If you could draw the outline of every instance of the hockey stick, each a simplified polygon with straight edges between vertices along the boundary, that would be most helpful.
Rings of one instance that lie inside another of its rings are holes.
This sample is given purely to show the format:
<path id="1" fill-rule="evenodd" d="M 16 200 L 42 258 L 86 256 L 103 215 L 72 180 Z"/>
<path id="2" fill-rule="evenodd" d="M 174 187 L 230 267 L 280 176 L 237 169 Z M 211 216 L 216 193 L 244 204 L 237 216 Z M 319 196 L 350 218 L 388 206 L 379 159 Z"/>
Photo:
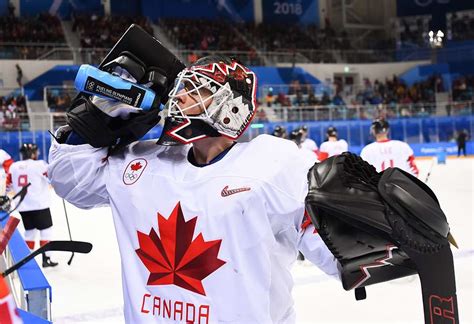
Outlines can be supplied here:
<path id="1" fill-rule="evenodd" d="M 86 254 L 90 252 L 92 248 L 92 244 L 87 242 L 75 241 L 50 241 L 44 245 L 31 253 L 27 256 L 9 268 L 4 271 L 1 275 L 4 277 L 15 271 L 22 266 L 35 257 L 39 254 L 49 251 L 60 251 L 71 252 L 84 253 Z"/>
<path id="2" fill-rule="evenodd" d="M 70 241 L 72 241 L 72 237 L 69 222 L 67 212 L 65 201 L 66 200 L 62 199 L 64 210 L 65 215 L 66 219 L 67 225 Z M 74 255 L 74 252 L 72 252 L 72 254 L 70 258 L 67 263 L 69 265 L 71 265 Z"/>
<path id="3" fill-rule="evenodd" d="M 30 183 L 29 183 L 21 189 L 17 194 L 13 196 L 10 200 L 13 201 L 19 196 L 20 196 L 20 199 L 18 203 L 15 207 L 15 208 L 9 211 L 5 216 L 0 219 L 0 222 L 4 220 L 8 217 L 9 217 L 11 213 L 17 209 L 24 199 L 27 193 L 27 188 L 32 184 Z"/>
<path id="4" fill-rule="evenodd" d="M 433 158 L 431 165 L 426 177 L 424 182 L 427 183 L 427 181 L 428 181 L 432 171 L 435 164 L 435 158 Z"/>
<path id="5" fill-rule="evenodd" d="M 15 217 L 11 216 L 8 220 L 5 226 L 0 234 L 0 254 L 3 253 L 13 233 L 17 227 L 19 223 L 19 219 Z M 26 195 L 27 191 L 27 187 L 31 185 L 31 183 L 29 183 L 21 189 L 11 200 L 13 200 L 20 196 L 20 200 L 17 205 L 14 209 L 9 211 L 5 216 L 0 219 L 0 222 L 4 220 L 11 215 L 12 212 L 15 211 L 22 202 Z"/>
<path id="6" fill-rule="evenodd" d="M 8 220 L 5 226 L 0 234 L 0 256 L 4 251 L 13 233 L 17 227 L 20 221 L 18 218 L 11 216 Z"/>

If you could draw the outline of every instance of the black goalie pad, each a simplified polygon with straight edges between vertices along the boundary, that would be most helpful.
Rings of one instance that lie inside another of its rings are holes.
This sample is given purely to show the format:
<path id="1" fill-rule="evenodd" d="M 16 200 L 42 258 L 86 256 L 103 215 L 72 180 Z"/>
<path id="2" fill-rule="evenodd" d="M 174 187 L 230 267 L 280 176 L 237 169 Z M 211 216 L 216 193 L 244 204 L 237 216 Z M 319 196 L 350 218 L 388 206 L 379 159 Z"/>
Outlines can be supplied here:
<path id="1" fill-rule="evenodd" d="M 458 320 L 453 261 L 448 239 L 449 229 L 446 217 L 440 208 L 435 195 L 424 183 L 400 169 L 392 168 L 377 174 L 376 169 L 356 155 L 347 152 L 316 164 L 308 174 L 309 192 L 306 198 L 306 209 L 323 240 L 341 264 L 341 278 L 344 290 L 356 289 L 418 273 L 422 284 L 425 321 L 433 323 L 452 323 L 451 318 Z M 433 301 L 446 303 L 446 315 L 438 316 L 439 306 L 434 306 Z"/>

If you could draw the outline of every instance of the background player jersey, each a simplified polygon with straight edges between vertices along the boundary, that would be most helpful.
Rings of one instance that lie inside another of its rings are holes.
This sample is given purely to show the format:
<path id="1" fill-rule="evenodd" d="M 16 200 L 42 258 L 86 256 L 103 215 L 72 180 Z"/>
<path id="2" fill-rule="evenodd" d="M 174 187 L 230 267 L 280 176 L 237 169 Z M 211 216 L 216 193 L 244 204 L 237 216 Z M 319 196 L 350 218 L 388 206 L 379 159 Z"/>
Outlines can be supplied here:
<path id="1" fill-rule="evenodd" d="M 5 151 L 2 149 L 0 149 L 0 163 L 3 168 L 4 168 L 5 172 L 8 172 L 10 166 L 13 162 L 13 160 L 9 154 Z"/>
<path id="2" fill-rule="evenodd" d="M 302 148 L 315 152 L 318 150 L 318 147 L 315 141 L 309 138 L 307 138 L 299 145 L 301 145 L 301 149 Z"/>
<path id="3" fill-rule="evenodd" d="M 23 201 L 18 208 L 19 212 L 45 209 L 50 207 L 50 195 L 49 182 L 47 176 L 47 163 L 42 160 L 35 160 L 30 159 L 14 162 L 10 167 L 10 179 L 12 188 L 15 192 L 19 192 L 23 187 L 29 183 L 31 184 Z"/>
<path id="4" fill-rule="evenodd" d="M 101 205 L 111 205 L 122 261 L 125 319 L 128 323 L 179 322 L 214 323 L 218 322 L 257 323 L 279 322 L 290 323 L 295 321 L 291 289 L 293 285 L 290 269 L 299 249 L 327 273 L 338 276 L 337 263 L 318 235 L 301 229 L 304 212 L 304 199 L 307 193 L 307 171 L 314 163 L 316 155 L 301 154 L 295 143 L 268 135 L 262 135 L 247 143 L 238 143 L 219 161 L 204 167 L 197 167 L 188 162 L 187 155 L 190 148 L 181 146 L 171 147 L 157 146 L 154 141 L 134 143 L 104 163 L 105 149 L 95 149 L 88 145 L 72 146 L 53 142 L 50 152 L 49 175 L 57 194 L 80 208 L 90 208 Z"/>
<path id="5" fill-rule="evenodd" d="M 344 139 L 340 139 L 336 141 L 326 141 L 321 144 L 320 148 L 320 152 L 324 152 L 328 154 L 327 158 L 328 157 L 332 157 L 330 156 L 338 155 L 344 152 L 348 151 L 348 144 Z"/>
<path id="6" fill-rule="evenodd" d="M 2 168 L 0 168 L 0 196 L 2 196 L 6 195 L 7 189 L 6 191 L 7 179 L 7 174 L 6 174 L 4 169 Z"/>
<path id="7" fill-rule="evenodd" d="M 390 167 L 397 167 L 416 176 L 419 174 L 414 161 L 413 151 L 407 143 L 396 140 L 388 140 L 386 141 L 374 142 L 364 147 L 360 155 L 363 159 L 374 166 L 378 173 Z"/>

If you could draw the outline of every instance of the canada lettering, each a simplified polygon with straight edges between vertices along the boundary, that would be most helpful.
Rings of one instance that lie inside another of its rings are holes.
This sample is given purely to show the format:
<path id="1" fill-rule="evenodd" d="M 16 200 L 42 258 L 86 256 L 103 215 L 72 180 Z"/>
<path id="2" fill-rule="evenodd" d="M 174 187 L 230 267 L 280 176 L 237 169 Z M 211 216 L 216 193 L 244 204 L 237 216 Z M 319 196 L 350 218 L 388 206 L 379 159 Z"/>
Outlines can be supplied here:
<path id="1" fill-rule="evenodd" d="M 143 295 L 140 309 L 142 314 L 146 314 L 151 316 L 178 321 L 185 321 L 188 323 L 199 323 L 208 324 L 210 315 L 210 305 L 196 305 L 192 303 L 181 301 L 165 299 L 158 296 L 154 296 L 148 293 Z"/>

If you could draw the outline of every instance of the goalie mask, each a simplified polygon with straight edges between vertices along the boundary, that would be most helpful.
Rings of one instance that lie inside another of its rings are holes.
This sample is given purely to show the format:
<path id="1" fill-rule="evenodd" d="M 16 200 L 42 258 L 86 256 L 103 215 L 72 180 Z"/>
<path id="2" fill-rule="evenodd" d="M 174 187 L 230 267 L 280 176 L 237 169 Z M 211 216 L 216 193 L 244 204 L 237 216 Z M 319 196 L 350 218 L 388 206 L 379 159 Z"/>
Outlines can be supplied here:
<path id="1" fill-rule="evenodd" d="M 185 144 L 207 137 L 225 136 L 231 139 L 236 139 L 241 136 L 250 123 L 256 112 L 256 75 L 240 63 L 223 56 L 209 56 L 201 59 L 191 66 L 181 71 L 176 79 L 174 88 L 170 92 L 167 106 L 168 113 L 162 137 L 158 144 L 170 145 L 180 143 Z M 167 140 L 163 142 L 164 136 Z"/>

